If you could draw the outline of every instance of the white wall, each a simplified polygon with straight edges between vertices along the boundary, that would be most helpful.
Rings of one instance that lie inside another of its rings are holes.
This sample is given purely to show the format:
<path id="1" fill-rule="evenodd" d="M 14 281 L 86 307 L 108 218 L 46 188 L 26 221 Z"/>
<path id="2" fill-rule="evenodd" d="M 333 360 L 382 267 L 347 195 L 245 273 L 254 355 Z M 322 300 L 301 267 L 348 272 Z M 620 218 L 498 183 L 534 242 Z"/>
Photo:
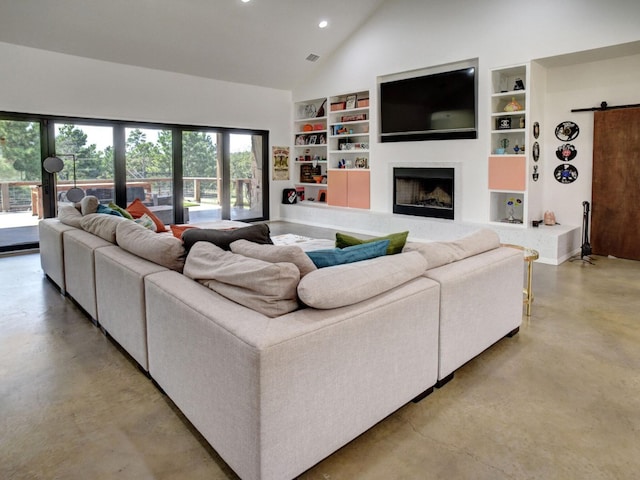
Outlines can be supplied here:
<path id="1" fill-rule="evenodd" d="M 392 185 L 388 174 L 390 162 L 431 162 L 454 161 L 463 163 L 463 194 L 460 221 L 487 222 L 489 215 L 489 197 L 487 191 L 487 157 L 489 150 L 489 69 L 528 62 L 535 59 L 640 40 L 640 3 L 636 0 L 581 0 L 520 2 L 501 0 L 471 2 L 467 0 L 388 0 L 358 32 L 344 44 L 343 48 L 324 62 L 320 71 L 293 92 L 294 101 L 364 89 L 371 90 L 371 169 L 372 209 L 381 212 L 391 212 Z M 458 61 L 479 57 L 479 139 L 473 140 L 415 142 L 379 144 L 374 136 L 377 131 L 377 76 Z M 581 221 L 581 205 L 584 193 L 564 187 L 562 202 L 579 204 L 579 217 L 566 213 L 567 222 L 579 225 Z M 618 84 L 604 85 L 600 96 L 613 99 Z M 545 176 L 542 181 L 550 194 L 555 196 L 559 186 L 546 184 L 555 181 Z M 630 67 L 637 91 L 640 84 L 637 80 L 638 66 Z M 571 103 L 572 108 L 583 103 L 576 97 Z M 545 123 L 549 126 L 555 119 L 551 113 Z M 559 209 L 554 198 L 548 208 Z M 549 141 L 546 148 L 554 147 Z"/>
<path id="2" fill-rule="evenodd" d="M 231 83 L 71 56 L 8 44 L 0 42 L 0 110 L 18 112 L 94 118 L 256 129 L 269 130 L 271 145 L 289 145 L 290 141 L 292 101 L 291 92 Z M 280 188 L 272 184 L 270 195 L 271 217 L 279 216 Z"/>
<path id="3" fill-rule="evenodd" d="M 545 100 L 545 114 L 544 123 L 540 122 L 545 135 L 545 144 L 541 146 L 541 175 L 545 178 L 543 210 L 553 210 L 559 223 L 580 225 L 583 211 L 582 202 L 591 200 L 593 145 L 593 112 L 571 113 L 572 109 L 598 107 L 603 100 L 610 106 L 632 104 L 640 104 L 640 54 L 600 61 L 547 69 L 547 92 Z M 578 179 L 572 184 L 563 185 L 553 179 L 553 170 L 563 162 L 556 159 L 555 150 L 565 142 L 557 140 L 554 134 L 556 125 L 567 120 L 575 122 L 581 128 L 578 137 L 570 143 L 577 148 L 576 158 L 570 162 L 578 169 Z"/>

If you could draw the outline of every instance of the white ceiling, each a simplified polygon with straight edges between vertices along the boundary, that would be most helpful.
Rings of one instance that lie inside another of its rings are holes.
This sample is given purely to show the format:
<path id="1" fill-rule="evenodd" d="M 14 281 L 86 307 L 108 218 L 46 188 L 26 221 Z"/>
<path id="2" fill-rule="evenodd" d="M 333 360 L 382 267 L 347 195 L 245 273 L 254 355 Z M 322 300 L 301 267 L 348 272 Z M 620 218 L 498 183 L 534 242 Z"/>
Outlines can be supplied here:
<path id="1" fill-rule="evenodd" d="M 368 18 L 385 0 L 252 0 L 246 4 L 238 0 L 0 0 L 0 41 L 84 57 L 228 81 L 288 90 L 292 89 L 306 78 Z M 321 58 L 315 64 L 304 59 L 312 52 Z M 329 28 L 319 29 L 318 22 L 323 19 L 329 20 Z"/>

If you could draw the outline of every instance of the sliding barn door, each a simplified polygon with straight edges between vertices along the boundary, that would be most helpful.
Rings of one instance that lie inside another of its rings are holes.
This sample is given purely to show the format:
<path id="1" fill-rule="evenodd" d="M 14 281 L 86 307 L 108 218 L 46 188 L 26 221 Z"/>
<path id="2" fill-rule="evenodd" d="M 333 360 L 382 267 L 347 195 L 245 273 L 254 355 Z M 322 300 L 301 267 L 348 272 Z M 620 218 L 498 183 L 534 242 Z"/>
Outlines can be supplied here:
<path id="1" fill-rule="evenodd" d="M 640 260 L 640 108 L 630 108 L 595 112 L 594 121 L 593 175 L 591 244 L 594 255 L 610 255 L 621 258 Z"/>

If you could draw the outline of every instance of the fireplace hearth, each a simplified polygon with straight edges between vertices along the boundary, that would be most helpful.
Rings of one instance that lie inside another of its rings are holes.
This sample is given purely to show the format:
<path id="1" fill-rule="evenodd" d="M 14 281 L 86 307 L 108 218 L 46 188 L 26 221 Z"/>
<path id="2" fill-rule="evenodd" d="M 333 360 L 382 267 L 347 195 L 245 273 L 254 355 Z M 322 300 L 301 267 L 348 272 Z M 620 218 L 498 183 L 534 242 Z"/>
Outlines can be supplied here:
<path id="1" fill-rule="evenodd" d="M 454 168 L 431 168 L 427 167 L 413 168 L 393 168 L 394 182 L 394 202 L 393 209 L 394 213 L 427 217 L 449 219 L 453 220 L 455 216 L 454 207 L 454 188 L 455 172 Z"/>

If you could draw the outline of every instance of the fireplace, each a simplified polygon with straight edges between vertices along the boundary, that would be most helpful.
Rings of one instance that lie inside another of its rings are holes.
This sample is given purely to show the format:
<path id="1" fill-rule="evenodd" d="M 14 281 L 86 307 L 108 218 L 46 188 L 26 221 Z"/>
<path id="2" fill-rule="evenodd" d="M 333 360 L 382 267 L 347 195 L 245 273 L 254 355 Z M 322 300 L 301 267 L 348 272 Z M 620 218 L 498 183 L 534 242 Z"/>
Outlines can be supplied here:
<path id="1" fill-rule="evenodd" d="M 393 190 L 394 203 L 393 208 L 394 213 L 454 220 L 454 186 L 455 172 L 454 168 L 424 168 L 393 168 L 394 179 Z"/>

